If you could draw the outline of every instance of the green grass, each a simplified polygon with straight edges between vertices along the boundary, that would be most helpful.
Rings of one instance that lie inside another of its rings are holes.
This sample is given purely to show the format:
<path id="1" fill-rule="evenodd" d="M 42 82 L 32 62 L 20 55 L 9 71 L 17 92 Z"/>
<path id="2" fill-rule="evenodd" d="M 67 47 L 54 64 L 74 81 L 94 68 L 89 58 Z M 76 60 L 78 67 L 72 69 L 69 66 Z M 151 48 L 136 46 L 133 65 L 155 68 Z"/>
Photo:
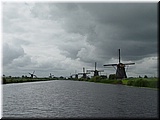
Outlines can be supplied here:
<path id="1" fill-rule="evenodd" d="M 112 80 L 104 78 L 101 78 L 100 76 L 97 76 L 93 77 L 87 81 L 92 82 L 100 83 L 113 84 L 122 84 L 122 80 L 115 80 L 117 79 Z"/>
<path id="2" fill-rule="evenodd" d="M 122 83 L 125 85 L 133 86 L 142 87 L 156 88 L 160 87 L 158 85 L 158 78 L 131 78 L 129 79 L 130 78 L 122 80 Z"/>
<path id="3" fill-rule="evenodd" d="M 122 79 L 122 84 L 127 85 L 128 80 L 124 79 L 123 81 Z"/>
<path id="4" fill-rule="evenodd" d="M 128 78 L 120 80 L 112 79 L 114 80 L 107 79 L 103 79 L 98 76 L 94 77 L 93 77 L 87 81 L 92 82 L 100 83 L 111 84 L 119 84 L 131 86 L 142 87 L 156 88 L 160 87 L 158 85 L 158 78 Z"/>
<path id="5" fill-rule="evenodd" d="M 29 82 L 43 81 L 53 80 L 55 79 L 43 78 L 3 78 L 2 81 L 3 79 L 3 84 L 7 84 L 16 83 Z"/>

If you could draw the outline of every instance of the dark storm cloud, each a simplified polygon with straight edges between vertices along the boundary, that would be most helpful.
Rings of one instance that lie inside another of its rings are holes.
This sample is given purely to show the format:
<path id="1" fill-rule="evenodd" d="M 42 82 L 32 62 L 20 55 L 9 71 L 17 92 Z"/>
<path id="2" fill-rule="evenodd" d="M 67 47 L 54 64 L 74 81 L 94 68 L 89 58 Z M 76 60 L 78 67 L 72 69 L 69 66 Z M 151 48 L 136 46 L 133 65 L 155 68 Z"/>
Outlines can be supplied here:
<path id="1" fill-rule="evenodd" d="M 94 16 L 95 16 L 96 23 L 96 27 L 97 31 L 95 29 L 97 36 L 97 38 L 88 39 L 88 42 L 92 44 L 93 41 L 95 40 L 97 44 L 95 44 L 96 47 L 101 49 L 102 54 L 107 54 L 109 59 L 111 57 L 118 58 L 116 53 L 118 48 L 122 49 L 123 53 L 122 53 L 124 61 L 125 60 L 139 60 L 143 58 L 157 53 L 157 4 L 153 3 L 103 3 L 105 4 L 97 3 L 92 3 L 90 4 L 81 4 L 82 7 L 88 11 Z M 132 55 L 132 58 L 127 57 Z"/>
<path id="2" fill-rule="evenodd" d="M 54 3 L 52 4 L 48 4 L 50 9 L 46 9 L 50 16 L 50 19 L 55 20 L 59 20 L 64 23 L 62 25 L 65 30 L 70 33 L 74 33 L 82 35 L 87 37 L 86 41 L 90 44 L 96 47 L 97 54 L 98 55 L 94 57 L 99 57 L 100 61 L 106 60 L 108 60 L 113 57 L 114 58 L 118 58 L 117 50 L 120 48 L 123 52 L 122 54 L 124 60 L 139 60 L 143 58 L 143 57 L 147 57 L 153 54 L 157 53 L 157 5 L 154 3 Z M 61 47 L 66 51 L 66 55 L 70 56 L 71 58 L 76 59 L 77 54 L 79 49 L 81 48 L 75 49 L 72 47 Z M 38 12 L 39 7 L 36 8 L 37 12 Z M 86 61 L 86 60 L 81 58 L 81 60 Z M 46 18 L 47 13 L 44 17 Z"/>

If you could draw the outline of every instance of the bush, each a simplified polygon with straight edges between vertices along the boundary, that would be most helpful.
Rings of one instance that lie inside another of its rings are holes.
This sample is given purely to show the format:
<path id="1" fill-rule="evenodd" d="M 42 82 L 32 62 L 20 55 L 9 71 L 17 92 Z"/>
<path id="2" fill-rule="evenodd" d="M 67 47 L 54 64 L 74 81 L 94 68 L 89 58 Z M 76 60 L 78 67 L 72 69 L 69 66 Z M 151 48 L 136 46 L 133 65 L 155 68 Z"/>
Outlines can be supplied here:
<path id="1" fill-rule="evenodd" d="M 132 86 L 133 86 L 134 81 L 132 80 L 128 80 L 127 85 Z"/>
<path id="2" fill-rule="evenodd" d="M 149 85 L 149 81 L 145 80 L 141 78 L 140 79 L 134 80 L 129 80 L 127 83 L 127 85 L 131 86 L 144 87 L 148 87 Z"/>
<path id="3" fill-rule="evenodd" d="M 94 82 L 94 79 L 92 78 L 87 81 L 91 82 Z"/>
<path id="4" fill-rule="evenodd" d="M 100 75 L 101 79 L 107 79 L 107 75 L 101 75 L 101 77 Z"/>
<path id="5" fill-rule="evenodd" d="M 110 80 L 116 79 L 116 74 L 110 74 L 109 77 Z"/>
<path id="6" fill-rule="evenodd" d="M 105 79 L 107 80 L 103 80 L 100 82 L 107 83 L 112 83 L 110 84 L 114 83 L 116 83 L 114 82 L 118 80 L 113 80 Z"/>
<path id="7" fill-rule="evenodd" d="M 84 81 L 84 78 L 80 78 L 79 81 Z"/>
<path id="8" fill-rule="evenodd" d="M 2 84 L 6 84 L 6 78 L 4 76 L 3 79 Z"/>
<path id="9" fill-rule="evenodd" d="M 93 79 L 94 82 L 100 82 L 101 81 L 101 77 L 99 76 L 94 76 Z"/>
<path id="10" fill-rule="evenodd" d="M 114 83 L 117 84 L 122 84 L 122 80 L 114 80 Z"/>
<path id="11" fill-rule="evenodd" d="M 144 78 L 148 78 L 146 74 L 144 77 Z"/>
<path id="12" fill-rule="evenodd" d="M 141 79 L 136 80 L 134 84 L 134 86 L 142 87 L 146 87 L 150 84 L 149 83 L 148 81 L 141 78 Z"/>
<path id="13" fill-rule="evenodd" d="M 107 79 L 103 79 L 102 78 L 101 83 L 107 83 L 108 80 Z"/>
<path id="14" fill-rule="evenodd" d="M 127 85 L 131 86 L 144 87 L 157 88 L 158 88 L 158 83 L 157 79 L 151 79 L 145 78 L 147 79 L 141 78 L 136 79 L 138 78 L 132 80 L 128 80 L 127 82 Z M 125 82 L 126 82 L 126 81 L 125 80 Z"/>
<path id="15" fill-rule="evenodd" d="M 148 87 L 153 88 L 158 88 L 158 84 L 159 86 L 158 81 L 149 81 L 149 83 Z"/>
<path id="16" fill-rule="evenodd" d="M 101 76 L 95 76 L 87 80 L 90 82 L 100 82 L 105 83 L 106 79 L 102 79 Z"/>

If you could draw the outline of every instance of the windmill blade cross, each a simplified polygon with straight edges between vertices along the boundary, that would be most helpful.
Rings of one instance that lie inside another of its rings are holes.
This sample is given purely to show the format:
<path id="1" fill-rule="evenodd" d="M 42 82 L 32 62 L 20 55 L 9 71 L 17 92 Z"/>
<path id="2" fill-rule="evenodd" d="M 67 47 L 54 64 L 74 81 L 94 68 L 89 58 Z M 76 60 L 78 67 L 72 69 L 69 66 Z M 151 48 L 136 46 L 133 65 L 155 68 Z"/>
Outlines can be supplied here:
<path id="1" fill-rule="evenodd" d="M 51 73 L 50 72 L 49 77 L 52 77 Z"/>
<path id="2" fill-rule="evenodd" d="M 120 62 L 120 49 L 118 49 L 119 55 L 119 64 Z"/>
<path id="3" fill-rule="evenodd" d="M 134 63 L 122 63 L 125 65 L 132 65 L 136 63 Z"/>
<path id="4" fill-rule="evenodd" d="M 105 66 L 117 66 L 117 64 L 105 64 L 107 65 L 102 65 Z"/>
<path id="5" fill-rule="evenodd" d="M 104 72 L 104 70 L 98 70 L 98 72 Z"/>
<path id="6" fill-rule="evenodd" d="M 89 74 L 91 73 L 86 72 L 88 73 L 78 73 L 78 75 Z"/>
<path id="7" fill-rule="evenodd" d="M 37 76 L 36 75 L 32 75 L 35 76 L 37 79 Z"/>
<path id="8" fill-rule="evenodd" d="M 78 73 L 78 75 L 83 75 L 85 73 Z"/>
<path id="9" fill-rule="evenodd" d="M 94 70 L 87 70 L 87 72 L 94 72 Z"/>
<path id="10" fill-rule="evenodd" d="M 86 73 L 84 74 L 91 74 L 88 72 Z"/>

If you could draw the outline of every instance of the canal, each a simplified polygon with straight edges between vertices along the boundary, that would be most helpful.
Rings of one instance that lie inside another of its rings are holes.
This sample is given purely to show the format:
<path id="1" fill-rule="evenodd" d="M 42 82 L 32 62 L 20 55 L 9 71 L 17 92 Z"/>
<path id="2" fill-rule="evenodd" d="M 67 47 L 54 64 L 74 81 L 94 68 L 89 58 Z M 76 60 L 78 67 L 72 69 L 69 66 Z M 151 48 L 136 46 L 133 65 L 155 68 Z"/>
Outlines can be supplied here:
<path id="1" fill-rule="evenodd" d="M 2 98 L 3 105 L 2 116 L 4 118 L 157 118 L 159 113 L 158 104 L 158 90 L 154 89 L 134 87 L 122 85 L 118 85 L 98 83 L 80 81 L 62 80 L 55 80 L 51 81 L 32 82 L 24 83 L 6 84 L 2 86 L 3 91 Z"/>

